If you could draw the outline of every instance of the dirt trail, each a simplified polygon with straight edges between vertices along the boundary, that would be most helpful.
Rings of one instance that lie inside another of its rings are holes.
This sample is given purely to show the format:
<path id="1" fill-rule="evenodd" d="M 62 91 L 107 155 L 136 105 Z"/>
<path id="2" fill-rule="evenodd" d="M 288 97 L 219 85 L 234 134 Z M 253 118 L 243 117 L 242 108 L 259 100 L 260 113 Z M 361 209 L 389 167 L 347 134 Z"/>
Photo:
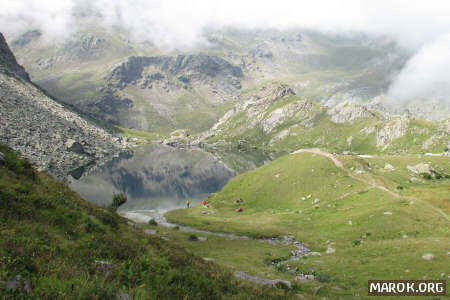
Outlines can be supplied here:
<path id="1" fill-rule="evenodd" d="M 296 151 L 290 154 L 295 154 L 305 152 L 313 153 L 319 155 L 324 156 L 331 159 L 336 166 L 346 172 L 352 178 L 367 184 L 375 188 L 377 188 L 384 191 L 397 198 L 403 197 L 401 195 L 390 190 L 383 186 L 378 184 L 372 179 L 366 179 L 355 175 L 350 171 L 344 168 L 344 166 L 342 162 L 334 155 L 318 148 L 312 148 L 308 149 L 301 149 Z"/>
<path id="2" fill-rule="evenodd" d="M 355 175 L 350 171 L 344 168 L 343 163 L 334 155 L 318 148 L 311 148 L 307 149 L 301 149 L 291 153 L 291 154 L 295 154 L 305 152 L 313 153 L 327 157 L 331 159 L 337 167 L 343 170 L 351 177 L 357 180 L 367 184 L 373 188 L 377 188 L 384 191 L 388 193 L 396 198 L 403 198 L 417 201 L 421 201 L 425 203 L 444 217 L 448 221 L 450 221 L 449 217 L 444 211 L 439 208 L 432 205 L 427 202 L 411 196 L 403 196 L 388 189 L 384 186 L 378 184 L 372 179 L 374 178 L 368 179 L 363 178 Z M 338 199 L 344 198 L 353 193 L 348 193 L 341 195 Z"/>

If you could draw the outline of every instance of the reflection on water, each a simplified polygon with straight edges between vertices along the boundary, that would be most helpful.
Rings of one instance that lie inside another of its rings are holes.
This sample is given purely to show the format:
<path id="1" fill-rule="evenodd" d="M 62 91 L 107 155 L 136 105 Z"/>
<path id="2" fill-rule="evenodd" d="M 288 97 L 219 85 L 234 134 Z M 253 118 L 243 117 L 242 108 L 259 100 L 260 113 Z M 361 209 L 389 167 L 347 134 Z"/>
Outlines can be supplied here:
<path id="1" fill-rule="evenodd" d="M 117 158 L 78 180 L 73 179 L 70 186 L 82 196 L 92 202 L 102 205 L 110 204 L 113 193 L 124 191 L 128 196 L 128 201 L 120 210 L 166 210 L 184 206 L 186 199 L 190 199 L 193 204 L 197 203 L 208 194 L 219 191 L 235 173 L 211 154 L 195 149 L 182 150 L 160 145 L 150 145 L 135 150 L 133 155 L 123 158 Z"/>

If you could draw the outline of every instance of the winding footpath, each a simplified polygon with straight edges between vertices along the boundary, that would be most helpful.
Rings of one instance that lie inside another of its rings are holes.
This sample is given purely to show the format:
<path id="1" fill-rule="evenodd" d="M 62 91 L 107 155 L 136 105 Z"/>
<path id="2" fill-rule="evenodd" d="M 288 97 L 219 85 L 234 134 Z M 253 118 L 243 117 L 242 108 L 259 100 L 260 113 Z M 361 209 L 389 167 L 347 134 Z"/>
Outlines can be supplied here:
<path id="1" fill-rule="evenodd" d="M 343 163 L 334 155 L 318 148 L 311 148 L 309 149 L 301 149 L 291 153 L 292 154 L 302 153 L 307 152 L 327 157 L 327 158 L 331 159 L 336 166 L 344 171 L 352 178 L 359 181 L 367 184 L 371 186 L 371 188 L 376 188 L 386 192 L 396 198 L 401 198 L 410 199 L 415 201 L 423 201 L 421 200 L 411 196 L 404 196 L 394 192 L 388 189 L 384 186 L 377 184 L 373 178 L 368 179 L 357 176 L 348 170 L 344 168 Z M 430 206 L 434 210 L 444 217 L 448 221 L 450 221 L 449 217 L 444 211 L 439 208 L 432 205 L 425 201 L 423 202 Z M 338 199 L 342 199 L 352 194 L 360 192 L 362 190 L 357 190 L 357 191 L 346 193 L 340 196 Z"/>
<path id="2" fill-rule="evenodd" d="M 383 186 L 378 184 L 372 179 L 367 179 L 357 176 L 356 176 L 351 172 L 349 170 L 345 169 L 343 163 L 334 155 L 318 148 L 311 148 L 309 149 L 301 149 L 291 153 L 292 154 L 302 153 L 307 152 L 327 157 L 327 158 L 331 159 L 336 166 L 337 167 L 344 171 L 352 178 L 369 185 L 373 188 L 375 188 L 379 189 L 388 193 L 396 198 L 398 198 L 402 197 L 401 195 L 390 190 Z"/>

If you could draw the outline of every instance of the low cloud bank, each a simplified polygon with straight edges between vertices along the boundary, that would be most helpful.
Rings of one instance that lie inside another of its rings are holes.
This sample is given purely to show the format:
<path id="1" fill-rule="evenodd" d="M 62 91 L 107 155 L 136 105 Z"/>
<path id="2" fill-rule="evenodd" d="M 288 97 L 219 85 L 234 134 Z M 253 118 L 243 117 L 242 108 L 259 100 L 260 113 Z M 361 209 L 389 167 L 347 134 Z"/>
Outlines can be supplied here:
<path id="1" fill-rule="evenodd" d="M 87 13 L 101 16 L 105 26 L 120 26 L 129 30 L 135 39 L 146 39 L 162 47 L 186 49 L 203 42 L 203 33 L 205 29 L 231 27 L 247 29 L 258 28 L 271 28 L 282 29 L 296 27 L 306 27 L 326 32 L 337 33 L 357 31 L 373 34 L 390 36 L 411 53 L 411 59 L 390 88 L 389 95 L 392 99 L 402 100 L 413 98 L 439 97 L 444 96 L 449 102 L 450 59 L 449 55 L 450 17 L 450 1 L 442 0 L 417 1 L 411 0 L 345 0 L 341 1 L 327 0 L 304 1 L 292 0 L 251 0 L 247 1 L 235 0 L 220 1 L 208 0 L 132 0 L 128 1 L 116 0 L 18 0 L 3 2 L 0 14 L 0 29 L 8 34 L 16 33 L 31 27 L 38 27 L 50 38 L 70 35 L 77 27 L 76 16 Z"/>

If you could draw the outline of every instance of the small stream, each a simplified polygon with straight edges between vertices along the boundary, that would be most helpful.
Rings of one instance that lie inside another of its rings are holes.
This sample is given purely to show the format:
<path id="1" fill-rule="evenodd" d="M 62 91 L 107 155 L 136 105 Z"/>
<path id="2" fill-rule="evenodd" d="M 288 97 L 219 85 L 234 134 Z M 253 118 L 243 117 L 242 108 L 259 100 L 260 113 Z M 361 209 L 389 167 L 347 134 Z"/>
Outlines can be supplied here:
<path id="1" fill-rule="evenodd" d="M 148 223 L 148 221 L 152 219 L 156 221 L 159 226 L 172 228 L 177 226 L 182 231 L 187 232 L 198 233 L 217 236 L 231 239 L 231 240 L 235 239 L 254 240 L 275 245 L 279 244 L 288 245 L 292 245 L 296 247 L 296 249 L 291 251 L 290 260 L 297 260 L 303 256 L 307 256 L 313 253 L 305 244 L 295 240 L 293 235 L 287 235 L 274 238 L 253 238 L 246 236 L 237 235 L 230 233 L 215 232 L 203 230 L 188 226 L 179 225 L 174 223 L 168 222 L 164 215 L 168 211 L 148 210 L 138 210 L 134 211 L 127 211 L 121 212 L 121 215 L 138 223 Z M 288 261 L 282 261 L 280 264 L 286 263 Z M 152 233 L 150 230 L 148 233 Z"/>

